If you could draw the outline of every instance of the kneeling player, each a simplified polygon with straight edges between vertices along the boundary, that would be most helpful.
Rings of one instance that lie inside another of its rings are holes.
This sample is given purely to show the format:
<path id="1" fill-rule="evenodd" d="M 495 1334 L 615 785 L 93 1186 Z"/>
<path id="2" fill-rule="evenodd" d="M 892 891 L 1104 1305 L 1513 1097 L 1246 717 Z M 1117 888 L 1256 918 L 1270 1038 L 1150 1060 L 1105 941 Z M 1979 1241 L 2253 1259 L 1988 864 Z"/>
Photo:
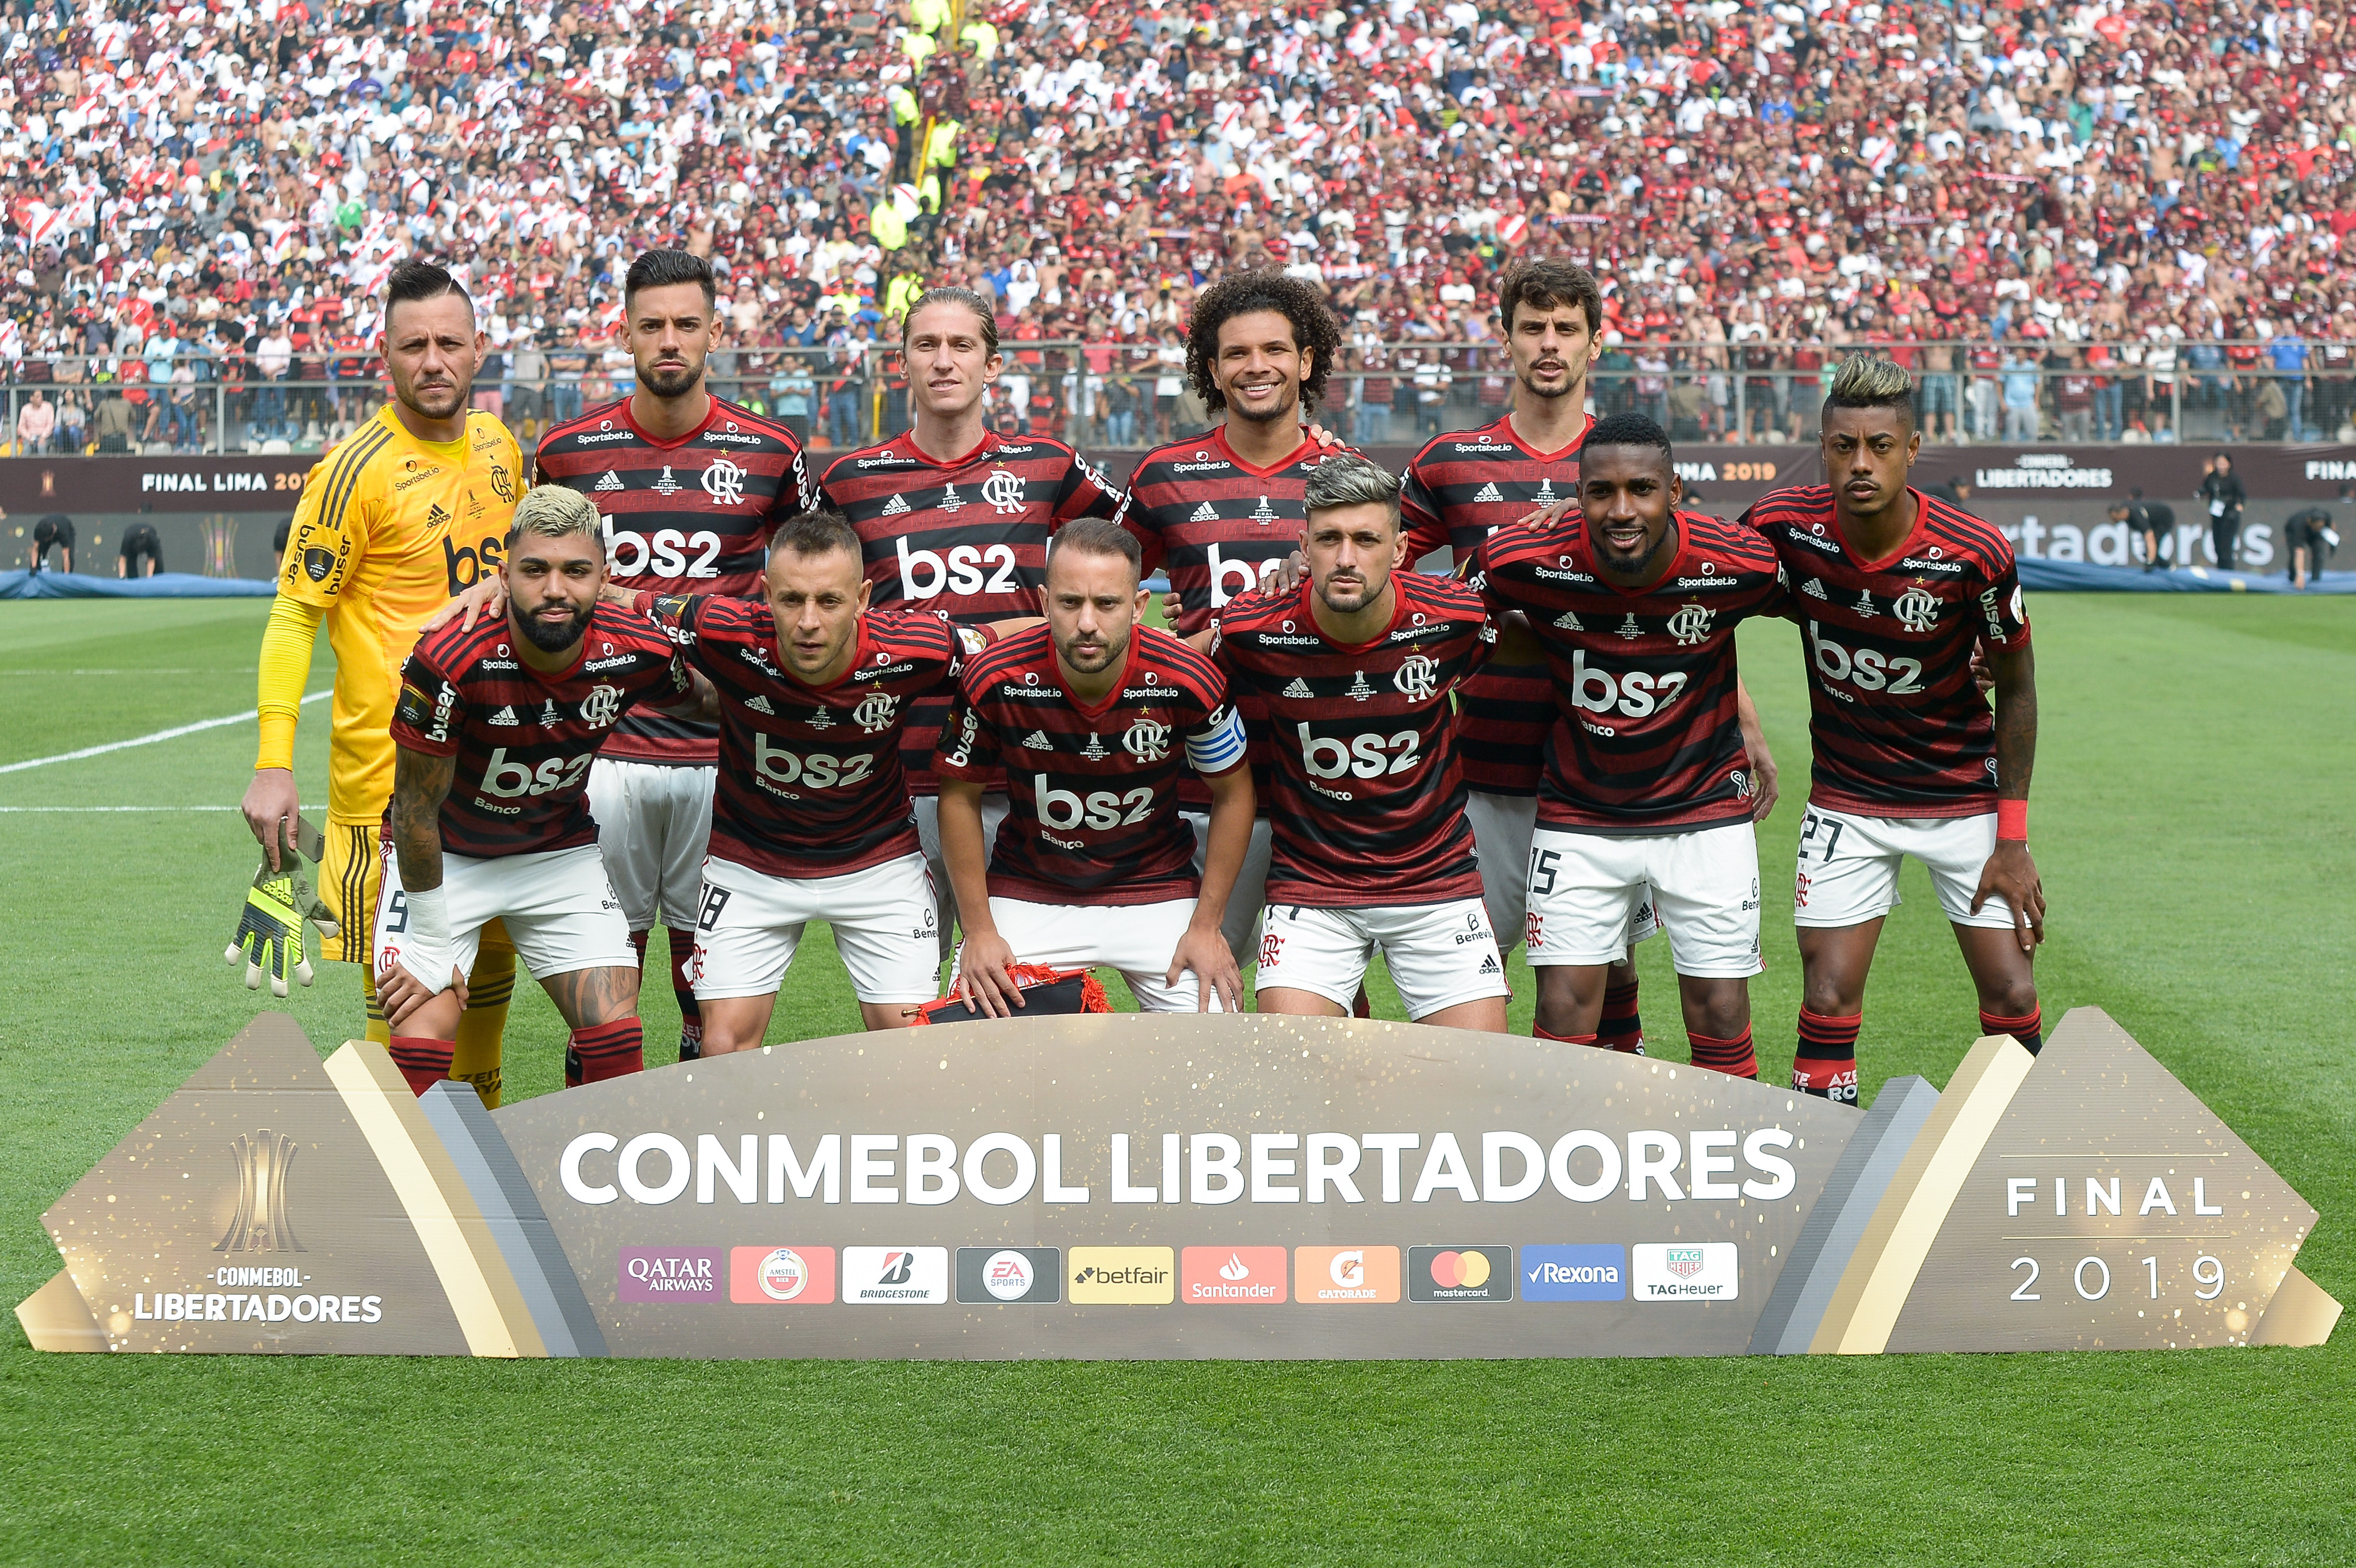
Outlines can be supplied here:
<path id="1" fill-rule="evenodd" d="M 1592 428 L 1580 455 L 1580 509 L 1547 523 L 1514 524 L 1488 537 L 1475 556 L 1475 575 L 1494 611 L 1520 611 L 1547 654 L 1558 712 L 1548 741 L 1530 865 L 1527 960 L 1539 973 L 1538 1036 L 1591 1044 L 1603 1003 L 1606 967 L 1624 952 L 1632 922 L 1649 893 L 1670 938 L 1694 1063 L 1746 1077 L 1756 1076 L 1747 978 L 1760 970 L 1760 894 L 1752 817 L 1757 804 L 1739 720 L 1735 627 L 1743 618 L 1783 610 L 1773 552 L 1750 530 L 1675 507 L 1681 492 L 1665 435 L 1643 415 L 1612 415 Z"/>
<path id="2" fill-rule="evenodd" d="M 1146 1011 L 1237 1010 L 1241 978 L 1219 923 L 1251 837 L 1254 810 L 1244 731 L 1215 664 L 1176 636 L 1136 623 L 1144 607 L 1138 542 L 1117 524 L 1086 517 L 1066 525 L 1048 560 L 1044 594 L 1047 619 L 968 661 L 937 753 L 943 851 L 966 931 L 958 968 L 967 995 L 994 1017 L 1023 1005 L 1006 966 L 1016 962 L 1063 968 L 1106 965 L 1119 969 Z M 1189 765 L 1210 784 L 1210 845 L 1199 882 L 1192 865 L 1193 835 L 1178 810 L 1178 779 Z M 1002 763 L 1011 806 L 985 870 L 980 795 Z"/>
<path id="3" fill-rule="evenodd" d="M 408 658 L 391 732 L 398 748 L 373 944 L 380 998 L 392 1029 L 391 1056 L 419 1094 L 448 1073 L 467 973 L 487 923 L 500 919 L 530 972 L 546 987 L 572 1030 L 567 1082 L 594 1081 L 640 1070 L 637 954 L 601 860 L 584 783 L 598 746 L 623 713 L 643 702 L 686 716 L 702 710 L 701 686 L 659 628 L 616 606 L 598 604 L 605 561 L 597 512 L 578 492 L 544 486 L 519 502 L 500 569 L 509 592 L 505 617 L 428 634 Z"/>
<path id="4" fill-rule="evenodd" d="M 772 540 L 765 575 L 766 602 L 689 595 L 651 598 L 650 612 L 683 646 L 690 665 L 712 682 L 721 709 L 719 782 L 691 973 L 703 1019 L 705 1056 L 759 1046 L 808 921 L 828 921 L 870 1029 L 907 1027 L 916 1007 L 937 997 L 939 960 L 936 890 L 919 843 L 899 748 L 910 706 L 955 681 L 964 657 L 989 645 L 991 629 L 957 627 L 941 614 L 871 609 L 859 535 L 840 514 L 809 511 L 787 521 Z"/>
<path id="5" fill-rule="evenodd" d="M 1398 481 L 1356 453 L 1335 453 L 1308 473 L 1301 545 L 1308 578 L 1290 592 L 1253 592 L 1228 603 L 1207 636 L 1239 702 L 1248 695 L 1267 713 L 1273 780 L 1271 859 L 1256 976 L 1259 1011 L 1346 1017 L 1377 947 L 1415 1022 L 1503 1032 L 1507 991 L 1497 940 L 1488 923 L 1455 739 L 1451 690 L 1494 650 L 1494 635 L 1479 592 L 1453 581 L 1403 571 Z"/>

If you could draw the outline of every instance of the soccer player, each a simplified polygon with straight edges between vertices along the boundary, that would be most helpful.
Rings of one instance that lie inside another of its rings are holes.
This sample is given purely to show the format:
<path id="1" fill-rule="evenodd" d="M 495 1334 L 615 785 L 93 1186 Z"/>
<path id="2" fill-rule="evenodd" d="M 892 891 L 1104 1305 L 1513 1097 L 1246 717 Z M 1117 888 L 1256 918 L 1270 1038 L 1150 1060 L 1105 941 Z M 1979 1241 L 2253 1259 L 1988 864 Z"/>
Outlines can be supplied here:
<path id="1" fill-rule="evenodd" d="M 498 568 L 508 586 L 505 614 L 471 626 L 448 625 L 420 639 L 405 664 L 391 732 L 396 750 L 395 778 L 386 818 L 374 935 L 376 970 L 397 1066 L 420 1095 L 448 1072 L 470 965 L 485 924 L 498 918 L 571 1029 L 567 1083 L 593 1082 L 640 1070 L 639 970 L 624 915 L 607 880 L 586 799 L 586 778 L 599 748 L 620 719 L 642 701 L 677 712 L 696 712 L 709 693 L 657 625 L 597 599 L 607 575 L 598 513 L 578 493 L 552 485 L 531 491 L 516 508 Z"/>
<path id="2" fill-rule="evenodd" d="M 1241 976 L 1218 926 L 1251 833 L 1253 801 L 1243 725 L 1226 698 L 1226 682 L 1209 657 L 1169 633 L 1136 624 L 1145 606 L 1136 539 L 1112 523 L 1087 517 L 1065 526 L 1046 571 L 1045 622 L 1007 638 L 966 664 L 937 754 L 943 850 L 966 923 L 958 972 L 967 995 L 980 1011 L 998 1017 L 1023 1005 L 1009 964 L 1119 968 L 1146 1011 L 1239 1010 Z M 1188 768 L 1208 780 L 1212 805 L 1205 870 L 1193 870 L 1191 833 L 1177 810 L 1177 782 Z M 981 794 L 1003 767 L 1010 810 L 995 834 L 995 857 L 985 864 Z"/>
<path id="3" fill-rule="evenodd" d="M 278 573 L 279 590 L 262 641 L 258 693 L 260 739 L 254 776 L 241 807 L 274 869 L 293 837 L 299 805 L 292 763 L 298 714 L 316 635 L 324 623 L 336 657 L 325 852 L 318 869 L 320 897 L 339 925 L 322 956 L 362 965 L 368 1039 L 389 1045 L 391 1033 L 375 991 L 369 924 L 378 900 L 378 834 L 393 782 L 394 745 L 389 736 L 401 669 L 428 613 L 496 566 L 521 482 L 519 452 L 499 420 L 468 409 L 472 380 L 487 348 L 468 296 L 441 267 L 416 261 L 396 267 L 388 281 L 380 344 L 394 399 L 321 459 L 307 475 Z M 497 927 L 487 933 L 469 978 L 453 1070 L 494 1107 L 500 1102 L 500 1038 L 513 981 L 514 952 Z"/>
<path id="4" fill-rule="evenodd" d="M 903 320 L 902 354 L 913 414 L 912 427 L 883 443 L 843 454 L 826 465 L 819 482 L 824 507 L 847 517 L 861 537 L 873 607 L 937 612 L 965 626 L 1038 614 L 1050 539 L 1074 518 L 1113 517 L 1121 494 L 1069 446 L 1041 435 L 1006 437 L 984 427 L 985 394 L 1003 370 L 993 305 L 970 289 L 944 286 L 925 291 Z M 958 905 L 943 861 L 933 760 L 948 692 L 914 701 L 904 723 L 903 758 L 923 849 L 943 901 L 937 920 L 945 956 Z M 991 842 L 1007 811 L 1006 784 L 994 776 L 983 779 L 984 839 Z"/>
<path id="5" fill-rule="evenodd" d="M 1347 1016 L 1377 947 L 1414 1021 L 1502 1033 L 1508 989 L 1486 911 L 1459 758 L 1451 692 L 1489 656 L 1495 636 L 1480 592 L 1450 579 L 1404 571 L 1398 480 L 1356 453 L 1339 453 L 1312 469 L 1305 483 L 1307 578 L 1291 592 L 1253 592 L 1228 602 L 1206 636 L 1239 704 L 1248 698 L 1264 715 L 1269 735 L 1272 843 L 1257 973 L 1257 1007 L 1263 1012 Z"/>
<path id="6" fill-rule="evenodd" d="M 713 596 L 637 596 L 682 646 L 689 664 L 715 687 L 721 712 L 719 781 L 691 973 L 703 1019 L 706 1056 L 748 1050 L 762 1043 L 779 987 L 810 919 L 829 921 L 869 1029 L 903 1028 L 938 991 L 937 901 L 916 834 L 901 758 L 902 732 L 911 705 L 955 680 L 964 660 L 994 639 L 991 628 L 956 627 L 940 614 L 871 609 L 860 537 L 839 515 L 812 511 L 788 521 L 772 539 L 761 602 Z"/>
<path id="7" fill-rule="evenodd" d="M 1794 904 L 1804 983 L 1793 1085 L 1806 1093 L 1854 1104 L 1858 1096 L 1857 1051 L 1867 975 L 1885 916 L 1897 902 L 1901 860 L 1910 855 L 1925 864 L 1976 987 L 1983 1032 L 2012 1035 L 2034 1053 L 2042 1044 L 2031 958 L 2043 934 L 2045 896 L 2027 844 L 2026 812 L 2038 731 L 2033 656 L 2013 552 L 1999 529 L 1909 486 L 1907 475 L 1920 446 L 1907 372 L 1887 361 L 1858 357 L 1840 368 L 1822 408 L 1820 440 L 1830 484 L 1771 492 L 1744 515 L 1781 559 L 1803 635 L 1812 708 L 1813 781 L 1800 835 Z M 1993 715 L 1970 668 L 1976 645 L 1985 650 L 1996 684 Z"/>
<path id="8" fill-rule="evenodd" d="M 1223 277 L 1197 297 L 1187 334 L 1187 376 L 1207 408 L 1226 422 L 1205 435 L 1172 442 L 1145 453 L 1135 469 L 1119 520 L 1139 539 L 1146 570 L 1165 567 L 1179 610 L 1173 624 L 1183 636 L 1201 633 L 1230 600 L 1272 578 L 1300 544 L 1307 477 L 1329 449 L 1304 421 L 1321 401 L 1343 339 L 1340 327 L 1318 286 L 1276 271 L 1253 271 Z M 1238 965 L 1251 962 L 1270 852 L 1270 827 L 1264 818 L 1256 825 L 1245 864 L 1222 918 L 1222 929 Z M 1202 783 L 1185 779 L 1180 796 L 1197 838 L 1197 869 L 1207 853 L 1209 797 Z M 1261 716 L 1246 698 L 1241 709 L 1254 737 L 1255 775 L 1264 774 Z"/>
<path id="9" fill-rule="evenodd" d="M 612 577 L 620 586 L 661 594 L 762 592 L 763 549 L 776 527 L 816 503 L 801 445 L 786 426 L 712 394 L 705 384 L 706 360 L 721 336 L 713 274 L 705 259 L 680 250 L 656 249 L 641 254 L 625 273 L 625 332 L 637 376 L 632 394 L 552 428 L 537 448 L 535 483 L 555 482 L 589 496 L 604 517 Z M 712 810 L 718 738 L 711 725 L 640 711 L 616 727 L 590 772 L 589 796 L 606 866 L 641 956 L 658 919 L 666 930 L 673 987 L 681 1015 L 680 1061 L 697 1057 L 703 1029 L 689 974 Z"/>
<path id="10" fill-rule="evenodd" d="M 1739 715 L 1735 626 L 1751 615 L 1783 613 L 1774 553 L 1748 528 L 1676 508 L 1681 494 L 1667 438 L 1650 418 L 1622 413 L 1598 421 L 1581 446 L 1579 513 L 1502 528 L 1476 548 L 1473 577 L 1497 613 L 1519 612 L 1547 653 L 1558 711 L 1547 740 L 1529 869 L 1526 950 L 1539 978 L 1537 1037 L 1594 1044 L 1609 966 L 1624 954 L 1632 921 L 1649 895 L 1670 938 L 1694 1064 L 1744 1077 L 1756 1076 L 1747 977 L 1759 971 L 1759 884 L 1752 820 L 1757 802 Z"/>

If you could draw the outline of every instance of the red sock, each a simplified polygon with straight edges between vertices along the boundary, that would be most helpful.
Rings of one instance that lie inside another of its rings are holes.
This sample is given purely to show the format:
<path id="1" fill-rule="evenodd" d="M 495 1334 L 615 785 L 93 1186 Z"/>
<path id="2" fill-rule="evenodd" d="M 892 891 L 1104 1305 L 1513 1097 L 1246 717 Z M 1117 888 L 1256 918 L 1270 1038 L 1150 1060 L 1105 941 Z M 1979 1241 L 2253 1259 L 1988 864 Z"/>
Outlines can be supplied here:
<path id="1" fill-rule="evenodd" d="M 1363 984 L 1355 997 L 1352 1008 L 1352 1017 L 1359 1019 L 1371 1019 L 1371 1006 Z"/>
<path id="2" fill-rule="evenodd" d="M 1642 1021 L 1639 1008 L 1639 983 L 1633 979 L 1623 985 L 1607 985 L 1597 1035 L 1597 1043 L 1615 1051 L 1637 1055 L 1644 1055 Z"/>
<path id="3" fill-rule="evenodd" d="M 415 1095 L 423 1095 L 434 1084 L 448 1077 L 455 1051 L 455 1041 L 422 1037 L 394 1035 L 390 1043 L 390 1054 Z"/>
<path id="4" fill-rule="evenodd" d="M 667 928 L 674 991 L 681 1017 L 680 1061 L 699 1060 L 701 1036 L 701 1015 L 692 987 L 695 933 Z"/>
<path id="5" fill-rule="evenodd" d="M 578 1058 L 582 1083 L 594 1083 L 643 1071 L 641 1026 L 639 1020 L 634 1017 L 572 1031 L 570 1042 L 573 1054 Z"/>
<path id="6" fill-rule="evenodd" d="M 650 933 L 647 931 L 632 931 L 630 934 L 630 941 L 637 954 L 638 962 L 642 971 Z"/>
<path id="7" fill-rule="evenodd" d="M 1981 1009 L 1978 1014 L 1983 1035 L 2010 1035 L 2034 1056 L 2041 1050 L 2041 1008 L 2034 1008 L 2027 1014 L 2018 1017 L 2004 1017 Z"/>
<path id="8" fill-rule="evenodd" d="M 1693 1065 L 1737 1077 L 1756 1079 L 1758 1072 L 1751 1030 L 1747 1025 L 1738 1037 L 1720 1039 L 1688 1032 Z"/>
<path id="9" fill-rule="evenodd" d="M 1593 1034 L 1566 1036 L 1547 1031 L 1541 1026 L 1534 1025 L 1534 1038 L 1552 1043 L 1593 1046 L 1598 1045 L 1598 1037 Z"/>
<path id="10" fill-rule="evenodd" d="M 1858 1099 L 1856 1044 L 1861 1026 L 1861 1014 L 1844 1017 L 1826 1017 L 1803 1008 L 1799 1013 L 1798 1047 L 1793 1072 L 1793 1087 L 1803 1093 L 1854 1105 Z"/>

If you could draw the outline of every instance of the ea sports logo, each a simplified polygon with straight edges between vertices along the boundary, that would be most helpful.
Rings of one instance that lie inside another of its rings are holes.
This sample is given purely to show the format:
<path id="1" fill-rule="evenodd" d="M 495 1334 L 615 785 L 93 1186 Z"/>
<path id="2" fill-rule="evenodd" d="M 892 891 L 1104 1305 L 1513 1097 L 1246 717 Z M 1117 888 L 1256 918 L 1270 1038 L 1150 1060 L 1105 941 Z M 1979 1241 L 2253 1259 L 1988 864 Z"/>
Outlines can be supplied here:
<path id="1" fill-rule="evenodd" d="M 1135 721 L 1123 737 L 1124 747 L 1130 756 L 1141 763 L 1158 763 L 1168 756 L 1171 727 L 1145 715 Z"/>
<path id="2" fill-rule="evenodd" d="M 1437 664 L 1427 656 L 1417 652 L 1405 659 L 1393 676 L 1394 688 L 1414 702 L 1430 701 L 1438 690 Z"/>

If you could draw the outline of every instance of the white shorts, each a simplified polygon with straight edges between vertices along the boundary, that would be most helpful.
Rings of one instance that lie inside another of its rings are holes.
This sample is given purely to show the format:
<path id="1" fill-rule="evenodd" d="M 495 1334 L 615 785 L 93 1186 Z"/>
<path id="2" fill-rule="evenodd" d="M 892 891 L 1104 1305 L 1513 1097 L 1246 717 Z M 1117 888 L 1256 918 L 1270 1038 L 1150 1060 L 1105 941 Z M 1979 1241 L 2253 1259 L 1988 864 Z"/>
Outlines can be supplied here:
<path id="1" fill-rule="evenodd" d="M 934 883 L 939 941 L 938 958 L 948 955 L 957 922 L 955 891 L 941 854 L 938 828 L 938 799 L 937 795 L 916 795 L 911 800 L 922 853 Z M 993 856 L 996 836 L 1009 811 L 1008 798 L 1003 793 L 985 793 L 980 803 L 986 866 Z"/>
<path id="2" fill-rule="evenodd" d="M 444 880 L 452 962 L 461 974 L 472 972 L 484 925 L 499 919 L 528 971 L 537 981 L 577 970 L 607 967 L 637 969 L 638 960 L 596 845 L 487 859 L 444 853 Z M 374 925 L 373 951 L 376 974 L 387 976 L 402 958 L 407 915 L 396 854 L 390 841 L 380 848 L 380 883 Z M 437 989 L 449 986 L 449 975 L 428 976 L 411 969 L 422 982 Z"/>
<path id="3" fill-rule="evenodd" d="M 1271 849 L 1271 827 L 1268 817 L 1256 817 L 1249 844 L 1222 918 L 1221 928 L 1240 972 L 1250 967 L 1254 962 Z M 1198 879 L 1203 872 L 1207 852 L 1209 820 L 1207 812 L 1184 811 L 1181 813 L 1194 836 L 1193 868 Z"/>
<path id="4" fill-rule="evenodd" d="M 1467 791 L 1465 815 L 1473 833 L 1483 886 L 1483 901 L 1502 955 L 1509 955 L 1526 934 L 1527 893 L 1532 842 L 1537 806 L 1535 795 L 1515 795 Z M 1630 944 L 1642 944 L 1660 930 L 1649 895 L 1636 912 Z"/>
<path id="5" fill-rule="evenodd" d="M 809 920 L 828 921 L 860 1002 L 877 1004 L 930 1002 L 938 995 L 939 956 L 937 906 L 929 872 L 921 854 L 911 854 L 860 870 L 827 878 L 790 879 L 770 876 L 716 857 L 708 859 L 691 976 L 697 1000 L 774 995 L 787 972 Z"/>
<path id="6" fill-rule="evenodd" d="M 1997 817 L 1993 812 L 1962 817 L 1890 818 L 1859 816 L 1811 805 L 1804 813 L 1796 867 L 1794 920 L 1800 927 L 1839 929 L 1879 918 L 1902 901 L 1898 887 L 1901 858 L 1912 855 L 1927 868 L 1940 902 L 1951 923 L 1966 927 L 2010 929 L 2016 924 L 2012 908 L 2003 897 L 1992 894 L 1976 914 L 1970 906 L 1996 843 Z"/>
<path id="7" fill-rule="evenodd" d="M 1196 901 L 1188 899 L 1139 905 L 1059 905 L 993 897 L 989 901 L 992 920 L 1018 962 L 1067 970 L 1106 965 L 1120 972 L 1144 1011 L 1185 1013 L 1223 1010 L 1215 992 L 1209 997 L 1207 1008 L 1197 1007 L 1198 983 L 1192 971 L 1183 972 L 1176 987 L 1164 983 L 1171 959 L 1194 914 Z"/>
<path id="8" fill-rule="evenodd" d="M 1747 976 L 1761 972 L 1760 894 L 1753 824 L 1746 818 L 1687 832 L 1646 837 L 1617 837 L 1561 831 L 1539 824 L 1533 839 L 1527 935 L 1529 965 L 1608 965 L 1624 955 L 1637 912 L 1649 901 L 1668 934 L 1676 972 L 1699 978 Z"/>
<path id="9" fill-rule="evenodd" d="M 1351 1008 L 1377 946 L 1412 1019 L 1418 1020 L 1464 1001 L 1511 995 L 1483 899 L 1469 898 L 1441 903 L 1349 909 L 1269 905 L 1265 912 L 1255 987 L 1262 992 L 1279 987 L 1303 990 L 1329 1000 L 1345 1011 Z"/>
<path id="10" fill-rule="evenodd" d="M 605 867 L 631 932 L 648 931 L 659 922 L 669 930 L 694 931 L 711 827 L 716 767 L 675 766 L 600 756 L 593 764 L 587 779 L 587 803 L 597 824 Z"/>

